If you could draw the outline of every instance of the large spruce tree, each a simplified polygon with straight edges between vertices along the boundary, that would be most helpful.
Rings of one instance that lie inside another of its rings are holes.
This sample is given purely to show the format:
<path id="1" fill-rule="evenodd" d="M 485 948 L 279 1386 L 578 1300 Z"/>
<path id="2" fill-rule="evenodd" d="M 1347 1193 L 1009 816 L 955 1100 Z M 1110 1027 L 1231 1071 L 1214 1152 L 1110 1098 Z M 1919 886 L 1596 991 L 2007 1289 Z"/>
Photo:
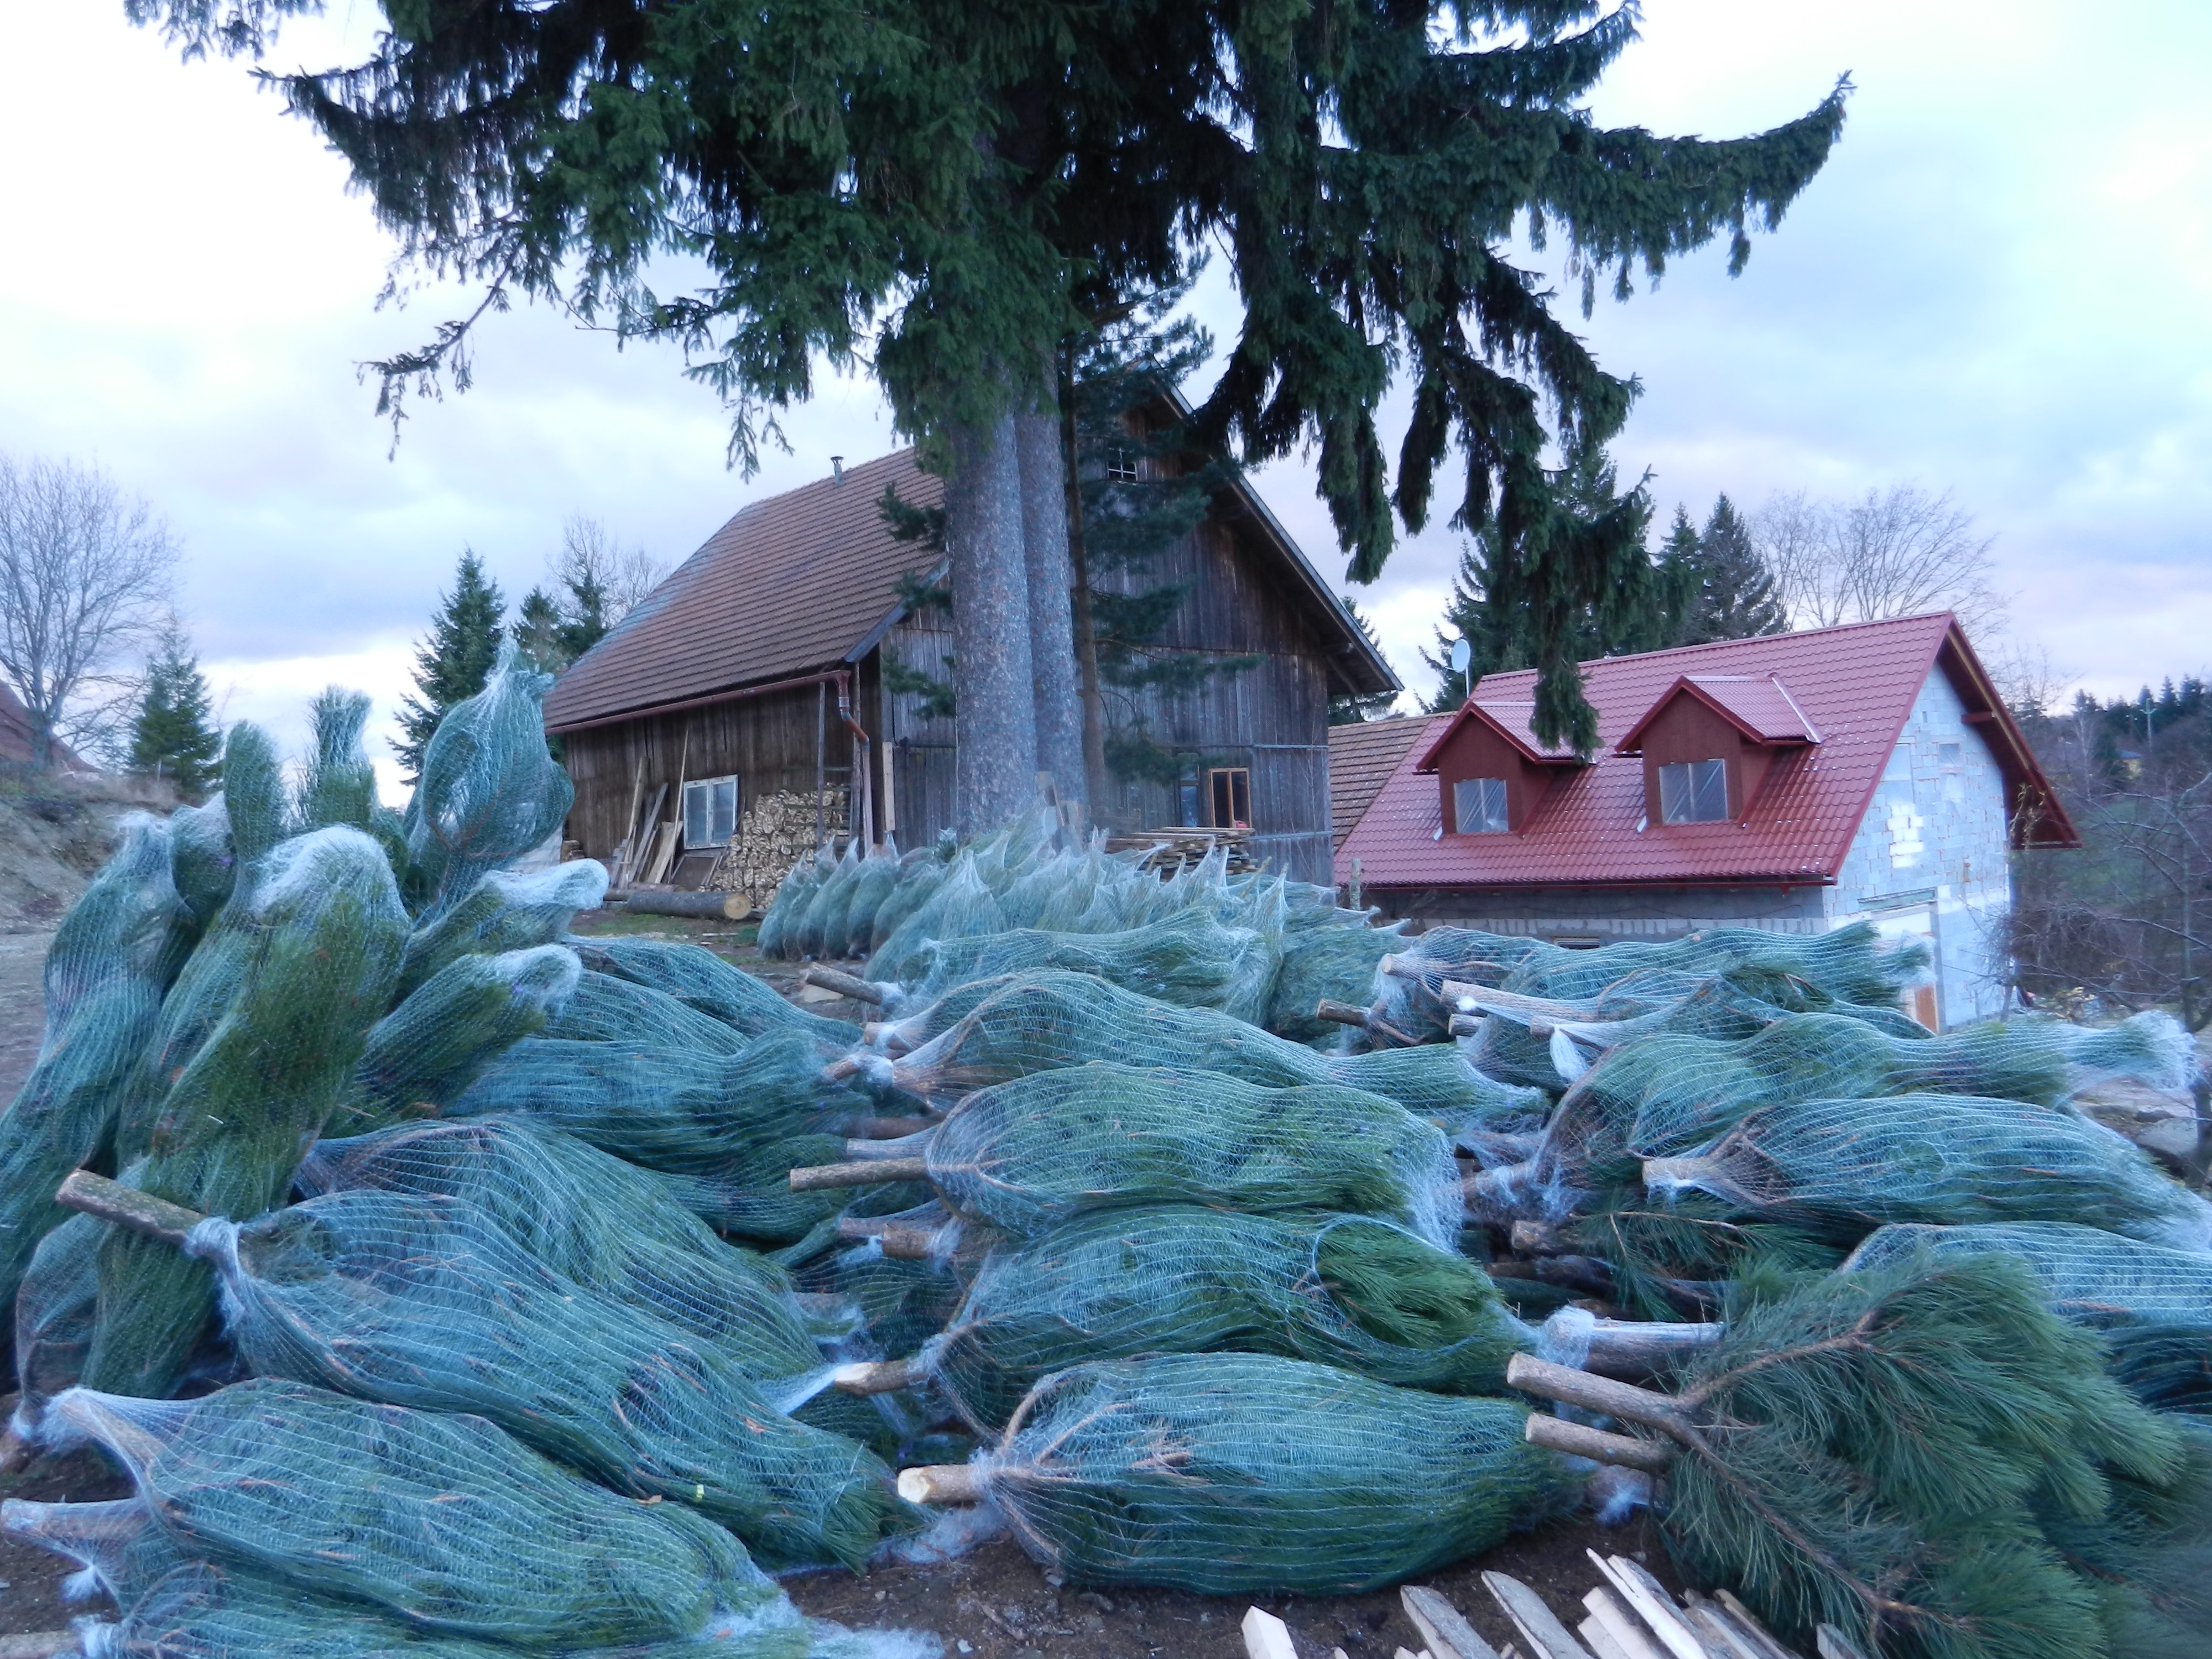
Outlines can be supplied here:
<path id="1" fill-rule="evenodd" d="M 1673 643 L 1692 644 L 1786 632 L 1789 623 L 1777 590 L 1776 580 L 1753 541 L 1747 525 L 1725 494 L 1719 495 L 1704 529 L 1692 538 L 1696 592 Z M 1686 526 L 1686 513 L 1680 513 L 1679 526 Z"/>
<path id="2" fill-rule="evenodd" d="M 486 577 L 481 561 L 472 551 L 465 550 L 459 560 L 453 587 L 441 597 L 428 636 L 417 645 L 415 679 L 418 695 L 404 698 L 398 718 L 403 736 L 392 745 L 411 781 L 419 769 L 422 750 L 448 708 L 482 691 L 495 664 L 503 634 L 505 600 L 498 586 Z"/>
<path id="3" fill-rule="evenodd" d="M 213 722 L 211 694 L 195 654 L 181 629 L 167 629 L 148 665 L 145 690 L 133 722 L 127 766 L 132 773 L 172 779 L 187 799 L 198 800 L 218 778 L 223 738 Z"/>
<path id="4" fill-rule="evenodd" d="M 356 67 L 280 77 L 290 102 L 335 145 L 420 267 L 485 285 L 484 317 L 518 291 L 631 332 L 681 342 L 733 408 L 732 454 L 749 462 L 780 407 L 809 393 L 817 362 L 869 357 L 902 422 L 946 467 L 958 667 L 959 816 L 971 825 L 1002 815 L 1027 794 L 1038 754 L 1038 703 L 1077 695 L 1049 625 L 1032 635 L 1031 587 L 1056 606 L 1053 517 L 1023 509 L 1066 488 L 1049 444 L 1056 343 L 1080 325 L 1085 293 L 1146 291 L 1186 280 L 1201 247 L 1225 247 L 1243 318 L 1203 420 L 1257 461 L 1311 442 L 1353 580 L 1372 580 L 1391 551 L 1394 520 L 1425 522 L 1439 466 L 1458 466 L 1457 520 L 1498 532 L 1487 580 L 1495 599 L 1526 611 L 1542 675 L 1538 727 L 1587 742 L 1593 733 L 1574 669 L 1573 624 L 1630 554 L 1615 541 L 1557 537 L 1546 446 L 1601 447 L 1624 420 L 1634 385 L 1602 369 L 1551 307 L 1546 282 L 1500 252 L 1525 222 L 1564 256 L 1589 305 L 1601 276 L 1625 295 L 1633 276 L 1725 234 L 1733 270 L 1820 167 L 1841 128 L 1842 86 L 1796 120 L 1754 138 L 1715 143 L 1597 126 L 1583 100 L 1635 33 L 1635 8 L 1600 0 L 1317 3 L 1309 0 L 886 0 L 863 9 L 813 0 L 766 6 L 722 0 L 385 0 L 390 27 Z M 260 50 L 277 20 L 313 0 L 131 0 L 191 49 Z M 386 366 L 386 404 L 465 362 L 470 321 Z M 1412 389 L 1413 414 L 1392 476 L 1376 417 L 1395 370 Z M 672 252 L 708 265 L 705 287 L 676 296 L 650 288 L 653 261 Z"/>

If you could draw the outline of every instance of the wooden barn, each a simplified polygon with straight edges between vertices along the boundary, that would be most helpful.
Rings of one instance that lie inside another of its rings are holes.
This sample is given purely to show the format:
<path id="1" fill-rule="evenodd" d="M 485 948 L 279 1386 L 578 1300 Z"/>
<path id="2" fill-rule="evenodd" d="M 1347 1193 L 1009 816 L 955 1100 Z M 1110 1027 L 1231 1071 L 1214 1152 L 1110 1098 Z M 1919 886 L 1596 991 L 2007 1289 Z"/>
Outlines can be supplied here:
<path id="1" fill-rule="evenodd" d="M 921 471 L 910 449 L 851 468 L 741 510 L 556 683 L 544 702 L 547 731 L 561 737 L 577 796 L 567 833 L 586 855 L 606 859 L 634 840 L 655 854 L 631 867 L 700 874 L 753 813 L 769 814 L 806 842 L 845 830 L 916 846 L 954 822 L 954 726 L 924 690 L 885 691 L 885 663 L 894 685 L 947 676 L 951 619 L 904 596 L 937 576 L 927 551 L 893 537 L 880 508 L 886 486 L 916 507 L 939 504 L 942 480 Z M 1121 591 L 1186 588 L 1158 647 L 1217 657 L 1227 665 L 1181 694 L 1158 688 L 1109 693 L 1109 732 L 1139 729 L 1179 774 L 1111 778 L 1091 817 L 1117 834 L 1176 826 L 1249 828 L 1250 853 L 1304 880 L 1332 879 L 1328 712 L 1332 696 L 1397 689 L 1395 677 L 1311 565 L 1249 488 L 1231 483 L 1215 494 L 1206 519 Z"/>

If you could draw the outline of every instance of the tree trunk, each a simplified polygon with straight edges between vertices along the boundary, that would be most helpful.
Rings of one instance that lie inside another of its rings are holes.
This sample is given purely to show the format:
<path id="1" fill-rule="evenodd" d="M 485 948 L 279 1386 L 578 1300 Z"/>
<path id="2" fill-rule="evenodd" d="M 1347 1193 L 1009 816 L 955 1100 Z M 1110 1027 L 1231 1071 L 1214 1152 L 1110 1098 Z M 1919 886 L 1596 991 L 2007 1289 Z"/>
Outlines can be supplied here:
<path id="1" fill-rule="evenodd" d="M 1061 453 L 1060 424 L 1054 393 L 1058 378 L 1048 361 L 1042 404 L 1016 416 L 1028 585 L 1036 748 L 1039 769 L 1051 775 L 1062 798 L 1085 803 L 1089 794 L 1072 611 L 1073 598 L 1066 484 Z"/>
<path id="2" fill-rule="evenodd" d="M 991 830 L 1010 820 L 1034 801 L 1038 763 L 1021 472 L 1014 416 L 1009 412 L 981 422 L 954 422 L 948 432 L 953 468 L 947 481 L 945 537 L 951 557 L 955 642 L 956 825 L 966 835 Z"/>
<path id="3" fill-rule="evenodd" d="M 1073 597 L 1073 620 L 1086 796 L 1095 819 L 1110 818 L 1108 778 L 1104 754 L 1104 718 L 1095 625 L 1091 609 L 1076 439 L 1073 378 L 1064 355 L 1057 378 L 1062 482 L 1065 491 L 1068 547 Z"/>

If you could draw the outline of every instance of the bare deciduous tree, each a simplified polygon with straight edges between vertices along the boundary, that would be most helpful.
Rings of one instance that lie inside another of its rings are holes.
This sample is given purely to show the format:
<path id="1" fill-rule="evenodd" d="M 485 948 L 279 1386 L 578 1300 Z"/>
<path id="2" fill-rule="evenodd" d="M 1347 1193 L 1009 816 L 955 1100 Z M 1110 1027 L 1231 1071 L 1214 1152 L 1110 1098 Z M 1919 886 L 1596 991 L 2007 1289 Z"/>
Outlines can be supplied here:
<path id="1" fill-rule="evenodd" d="M 1975 536 L 1972 515 L 1957 507 L 1948 492 L 1933 495 L 1912 485 L 1899 485 L 1847 502 L 1818 501 L 1802 492 L 1776 495 L 1753 518 L 1754 542 L 1772 573 L 1794 626 L 1803 628 L 1884 619 L 1941 610 L 1953 611 L 1971 633 L 1994 633 L 2002 628 L 2008 599 L 1994 586 L 1993 538 Z"/>
<path id="2" fill-rule="evenodd" d="M 126 495 L 101 470 L 64 460 L 16 460 L 0 454 L 0 669 L 30 715 L 34 766 L 50 765 L 56 740 L 100 752 L 130 713 L 137 681 L 120 665 L 135 659 L 166 623 L 179 548 L 167 528 L 142 500 Z"/>
<path id="3" fill-rule="evenodd" d="M 580 594 L 589 584 L 600 592 L 605 624 L 611 627 L 629 613 L 669 574 L 669 563 L 647 553 L 642 546 L 621 547 L 603 522 L 580 514 L 573 516 L 564 525 L 562 550 L 551 562 L 551 574 L 556 583 Z"/>

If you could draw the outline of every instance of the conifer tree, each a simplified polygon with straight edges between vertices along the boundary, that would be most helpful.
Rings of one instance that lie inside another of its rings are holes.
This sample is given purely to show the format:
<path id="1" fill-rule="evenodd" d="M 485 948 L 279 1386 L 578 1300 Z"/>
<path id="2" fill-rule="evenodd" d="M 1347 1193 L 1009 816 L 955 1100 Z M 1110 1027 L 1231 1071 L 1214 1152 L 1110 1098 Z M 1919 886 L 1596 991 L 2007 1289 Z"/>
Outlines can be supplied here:
<path id="1" fill-rule="evenodd" d="M 166 629 L 149 665 L 145 692 L 133 724 L 128 763 L 131 772 L 172 779 L 187 800 L 198 800 L 219 777 L 222 738 L 212 722 L 210 692 L 189 641 L 179 628 Z"/>
<path id="2" fill-rule="evenodd" d="M 1692 644 L 1786 632 L 1788 624 L 1773 574 L 1757 550 L 1747 525 L 1725 494 L 1718 496 L 1703 532 L 1696 537 L 1697 590 L 1694 605 L 1675 643 Z"/>
<path id="3" fill-rule="evenodd" d="M 505 600 L 497 586 L 486 577 L 481 561 L 471 550 L 460 556 L 453 589 L 442 596 L 428 638 L 417 645 L 415 681 L 419 695 L 404 699 L 399 717 L 404 738 L 392 744 L 411 781 L 419 769 L 422 750 L 448 708 L 483 690 L 497 656 L 503 633 Z"/>
<path id="4" fill-rule="evenodd" d="M 1328 722 L 1332 726 L 1355 724 L 1388 717 L 1392 712 L 1398 693 L 1388 690 L 1376 693 L 1345 693 L 1331 697 Z M 1348 597 L 1343 602 L 1347 612 L 1362 634 L 1380 655 L 1383 647 L 1373 623 Z"/>
<path id="5" fill-rule="evenodd" d="M 780 407 L 809 394 L 817 362 L 870 361 L 905 431 L 926 438 L 946 466 L 958 652 L 959 813 L 984 823 L 1021 804 L 1036 751 L 1019 423 L 1052 417 L 1054 352 L 1082 322 L 1078 285 L 1138 294 L 1188 281 L 1202 248 L 1225 250 L 1243 319 L 1200 424 L 1251 465 L 1310 445 L 1353 580 L 1373 580 L 1391 551 L 1394 522 L 1425 523 L 1437 468 L 1455 462 L 1463 483 L 1452 517 L 1471 533 L 1495 526 L 1486 581 L 1493 601 L 1523 611 L 1540 678 L 1538 729 L 1586 743 L 1595 733 L 1575 670 L 1575 623 L 1641 554 L 1602 523 L 1558 532 L 1547 447 L 1600 448 L 1620 428 L 1633 393 L 1551 309 L 1546 281 L 1503 256 L 1526 219 L 1593 301 L 1601 275 L 1624 297 L 1634 275 L 1725 236 L 1735 270 L 1816 173 L 1840 132 L 1845 86 L 1771 133 L 1719 143 L 1596 126 L 1589 94 L 1636 33 L 1637 9 L 1595 0 L 1503 0 L 1477 6 L 1227 0 L 891 0 L 864 9 L 803 0 L 782 5 L 385 0 L 389 25 L 358 66 L 277 77 L 293 108 L 319 126 L 419 266 L 487 286 L 478 310 L 383 368 L 385 409 L 447 372 L 463 379 L 471 328 L 520 292 L 690 349 L 691 368 L 732 402 L 732 454 L 750 463 Z M 261 51 L 278 21 L 312 0 L 133 0 L 188 50 Z M 1413 416 L 1392 477 L 1376 416 L 1395 373 L 1412 392 Z M 647 276 L 665 254 L 705 262 L 711 278 L 689 295 L 655 292 Z"/>

